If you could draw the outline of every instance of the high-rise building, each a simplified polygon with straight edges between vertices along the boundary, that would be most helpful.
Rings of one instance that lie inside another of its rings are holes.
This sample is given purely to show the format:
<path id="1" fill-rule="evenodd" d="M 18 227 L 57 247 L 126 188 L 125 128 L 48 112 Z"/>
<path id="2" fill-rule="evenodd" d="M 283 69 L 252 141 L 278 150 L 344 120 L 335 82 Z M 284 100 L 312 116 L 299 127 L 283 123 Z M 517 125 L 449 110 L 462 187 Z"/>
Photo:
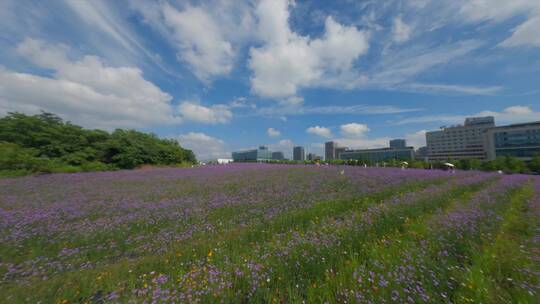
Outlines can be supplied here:
<path id="1" fill-rule="evenodd" d="M 336 153 L 337 143 L 332 141 L 331 141 L 325 143 L 325 161 L 333 160 L 336 159 Z"/>
<path id="2" fill-rule="evenodd" d="M 390 139 L 389 146 L 392 148 L 397 148 L 395 149 L 404 148 L 406 147 L 406 140 L 404 139 L 392 139 L 391 141 Z"/>
<path id="3" fill-rule="evenodd" d="M 286 159 L 284 157 L 284 153 L 280 151 L 275 151 L 277 152 L 272 152 L 272 159 L 275 160 L 282 160 Z"/>
<path id="4" fill-rule="evenodd" d="M 293 149 L 293 160 L 298 161 L 304 161 L 305 159 L 305 152 L 304 147 L 300 146 L 295 146 Z"/>
<path id="5" fill-rule="evenodd" d="M 260 147 L 256 149 L 234 152 L 232 152 L 232 159 L 236 162 L 240 162 L 261 161 L 265 161 L 272 160 L 273 158 L 272 152 L 268 150 L 269 149 L 265 146 L 260 146 Z"/>
<path id="6" fill-rule="evenodd" d="M 484 146 L 488 160 L 493 160 L 499 157 L 510 156 L 519 158 L 523 160 L 530 160 L 536 155 L 540 155 L 540 121 L 536 122 L 516 124 L 505 126 L 494 127 L 487 130 L 484 139 Z"/>
<path id="7" fill-rule="evenodd" d="M 472 158 L 481 159 L 486 159 L 486 154 L 484 150 L 484 137 L 487 130 L 495 126 L 494 117 L 489 116 L 487 117 L 477 117 L 467 118 L 464 125 L 460 125 L 444 127 L 437 131 L 426 132 L 426 138 L 428 153 L 428 159 L 431 161 L 444 161 L 446 160 Z"/>

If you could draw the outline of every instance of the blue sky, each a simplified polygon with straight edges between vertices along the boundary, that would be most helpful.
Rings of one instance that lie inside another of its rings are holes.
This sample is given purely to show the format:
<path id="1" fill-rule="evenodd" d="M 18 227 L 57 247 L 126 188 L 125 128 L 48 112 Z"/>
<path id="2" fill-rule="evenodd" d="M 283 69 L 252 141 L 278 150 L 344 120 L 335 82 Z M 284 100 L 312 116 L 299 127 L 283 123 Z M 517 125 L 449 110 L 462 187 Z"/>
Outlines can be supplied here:
<path id="1" fill-rule="evenodd" d="M 35 113 L 44 110 L 59 114 L 66 119 L 89 128 L 133 128 L 176 139 L 203 159 L 227 156 L 232 151 L 265 144 L 290 156 L 294 145 L 304 145 L 309 152 L 322 153 L 322 144 L 329 139 L 353 148 L 386 146 L 389 138 L 405 138 L 416 147 L 424 144 L 426 131 L 450 124 L 461 123 L 467 115 L 493 115 L 499 125 L 540 119 L 540 1 L 534 0 L 289 1 L 283 0 L 224 1 L 33 1 L 1 0 L 0 5 L 0 115 L 12 111 Z"/>

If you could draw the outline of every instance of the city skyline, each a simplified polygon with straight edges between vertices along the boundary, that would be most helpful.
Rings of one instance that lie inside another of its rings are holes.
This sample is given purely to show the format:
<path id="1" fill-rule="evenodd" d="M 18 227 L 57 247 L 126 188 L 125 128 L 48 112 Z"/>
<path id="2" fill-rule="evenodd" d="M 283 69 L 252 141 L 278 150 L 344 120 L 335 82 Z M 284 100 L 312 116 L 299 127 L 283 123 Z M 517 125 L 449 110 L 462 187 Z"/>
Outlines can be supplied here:
<path id="1" fill-rule="evenodd" d="M 385 147 L 390 139 L 402 138 L 416 148 L 425 145 L 425 132 L 446 125 L 462 123 L 465 117 L 494 115 L 498 125 L 536 121 L 540 115 L 540 40 L 540 2 L 536 0 L 508 1 L 499 0 L 411 1 L 287 1 L 283 0 L 211 1 L 26 1 L 4 0 L 0 5 L 0 116 L 15 110 L 31 115 L 43 109 L 87 128 L 132 128 L 179 140 L 182 146 L 194 150 L 200 160 L 229 157 L 231 152 L 266 145 L 273 151 L 282 150 L 291 159 L 293 146 L 304 146 L 305 151 L 324 156 L 324 142 L 331 140 L 352 149 Z"/>

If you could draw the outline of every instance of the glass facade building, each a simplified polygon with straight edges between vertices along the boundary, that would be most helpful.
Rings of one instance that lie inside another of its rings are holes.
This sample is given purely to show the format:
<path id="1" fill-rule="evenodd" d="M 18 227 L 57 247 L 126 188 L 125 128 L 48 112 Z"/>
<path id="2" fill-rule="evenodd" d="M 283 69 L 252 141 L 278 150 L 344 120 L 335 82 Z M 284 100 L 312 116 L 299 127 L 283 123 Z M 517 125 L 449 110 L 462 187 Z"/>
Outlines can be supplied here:
<path id="1" fill-rule="evenodd" d="M 407 147 L 406 146 L 406 140 L 404 139 L 392 139 L 394 140 L 390 140 L 389 145 L 392 148 L 398 149 Z"/>
<path id="2" fill-rule="evenodd" d="M 304 147 L 300 146 L 297 146 L 293 148 L 293 160 L 298 161 L 304 161 L 305 159 L 305 152 Z"/>
<path id="3" fill-rule="evenodd" d="M 519 158 L 523 160 L 529 160 L 536 155 L 540 155 L 540 122 L 533 122 L 531 123 L 515 124 L 513 125 L 497 127 L 487 130 L 485 140 L 485 148 L 488 160 L 493 160 L 499 157 L 510 156 Z"/>
<path id="4" fill-rule="evenodd" d="M 285 159 L 284 154 L 284 153 L 280 151 L 275 151 L 277 152 L 272 152 L 272 159 L 275 160 L 283 160 Z"/>
<path id="5" fill-rule="evenodd" d="M 259 148 L 251 150 L 232 152 L 232 158 L 234 162 L 249 162 L 264 161 L 273 160 L 273 154 L 272 152 L 268 150 L 268 148 L 264 146 L 260 146 Z"/>
<path id="6" fill-rule="evenodd" d="M 391 160 L 393 159 L 398 160 L 410 160 L 414 159 L 414 147 L 406 147 L 401 149 L 389 148 L 374 149 L 358 150 L 349 150 L 340 154 L 340 159 L 345 160 L 357 160 L 375 163 L 380 162 Z"/>

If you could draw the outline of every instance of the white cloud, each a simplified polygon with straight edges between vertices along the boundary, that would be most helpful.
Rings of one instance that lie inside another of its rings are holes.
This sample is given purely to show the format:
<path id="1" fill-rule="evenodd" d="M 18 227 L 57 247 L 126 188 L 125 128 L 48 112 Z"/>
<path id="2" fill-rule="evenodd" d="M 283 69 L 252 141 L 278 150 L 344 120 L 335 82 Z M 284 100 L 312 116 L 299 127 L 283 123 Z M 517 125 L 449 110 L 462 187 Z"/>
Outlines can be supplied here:
<path id="1" fill-rule="evenodd" d="M 332 133 L 330 129 L 325 127 L 317 126 L 313 126 L 315 127 L 309 127 L 306 131 L 307 133 L 317 135 L 319 136 L 328 138 L 332 136 Z"/>
<path id="2" fill-rule="evenodd" d="M 540 26 L 540 13 L 538 16 L 531 18 L 520 25 L 513 30 L 512 36 L 505 40 L 500 45 L 504 47 L 508 47 L 529 46 L 540 47 L 540 36 L 539 32 Z"/>
<path id="3" fill-rule="evenodd" d="M 285 98 L 295 96 L 300 88 L 320 85 L 324 78 L 333 77 L 351 69 L 353 62 L 368 49 L 368 35 L 352 26 L 344 26 L 338 23 L 331 17 L 326 18 L 324 35 L 320 38 L 315 39 L 297 34 L 291 30 L 288 23 L 289 13 L 289 0 L 262 0 L 256 8 L 256 15 L 258 19 L 258 35 L 264 44 L 260 47 L 252 47 L 250 51 L 249 66 L 253 72 L 251 79 L 252 90 L 258 95 L 273 98 Z"/>
<path id="4" fill-rule="evenodd" d="M 182 134 L 178 136 L 179 143 L 184 147 L 193 150 L 199 160 L 205 160 L 213 158 L 230 158 L 231 156 L 229 152 L 224 151 L 225 144 L 223 140 L 216 138 L 210 136 L 204 133 L 198 132 L 191 132 L 186 134 Z"/>
<path id="5" fill-rule="evenodd" d="M 488 86 L 484 87 L 478 86 L 454 85 L 446 84 L 434 84 L 416 83 L 412 83 L 401 86 L 402 89 L 413 91 L 432 92 L 436 93 L 443 92 L 464 94 L 477 95 L 494 95 L 501 91 L 504 88 L 501 86 Z"/>
<path id="6" fill-rule="evenodd" d="M 292 158 L 292 150 L 294 146 L 294 144 L 292 140 L 288 139 L 283 139 L 275 143 L 269 144 L 268 146 L 269 150 L 276 152 L 276 151 L 280 151 L 284 153 L 285 158 Z"/>
<path id="7" fill-rule="evenodd" d="M 88 35 L 85 40 L 94 46 L 104 55 L 111 57 L 118 61 L 133 54 L 142 56 L 135 56 L 141 59 L 149 58 L 153 64 L 169 75 L 176 75 L 169 67 L 165 66 L 159 57 L 146 47 L 140 38 L 130 27 L 128 22 L 125 22 L 123 14 L 116 11 L 113 5 L 108 1 L 99 0 L 87 1 L 76 1 L 64 0 L 63 3 L 74 13 L 77 24 L 82 27 L 87 26 L 80 35 Z M 121 46 L 129 52 L 122 52 L 118 48 L 114 49 L 111 45 L 111 42 Z M 139 62 L 144 62 L 144 60 L 136 60 Z M 42 15 L 42 8 L 39 8 Z"/>
<path id="8" fill-rule="evenodd" d="M 215 23 L 212 17 L 205 12 L 202 8 L 189 6 L 181 11 L 167 4 L 163 6 L 163 16 L 166 24 L 172 29 L 175 41 L 180 49 L 179 58 L 190 64 L 196 76 L 205 81 L 214 76 L 225 75 L 231 71 L 234 53 L 230 42 L 225 40 L 218 24 Z"/>
<path id="9" fill-rule="evenodd" d="M 540 112 L 534 110 L 527 106 L 515 105 L 517 106 L 506 107 L 502 112 L 486 111 L 481 112 L 475 115 L 478 116 L 483 116 L 490 115 L 495 117 L 497 124 L 506 123 L 518 123 L 536 121 L 540 121 Z"/>
<path id="10" fill-rule="evenodd" d="M 247 2 L 243 3 L 217 0 L 210 3 L 202 3 L 196 6 L 184 3 L 176 5 L 161 1 L 152 2 L 131 0 L 129 7 L 142 15 L 145 22 L 160 32 L 169 43 L 178 50 L 178 58 L 187 63 L 199 79 L 207 83 L 216 77 L 228 75 L 233 67 L 237 50 L 247 41 L 252 38 L 254 28 L 251 4 Z"/>
<path id="11" fill-rule="evenodd" d="M 357 104 L 359 105 L 341 106 L 334 105 L 324 106 L 317 106 L 313 107 L 305 106 L 297 107 L 299 106 L 283 106 L 275 107 L 277 106 L 260 108 L 252 114 L 257 115 L 272 116 L 295 115 L 305 115 L 316 114 L 329 115 L 342 114 L 355 115 L 360 114 L 364 115 L 395 114 L 412 112 L 416 112 L 422 110 L 418 108 L 404 108 L 388 105 L 382 105 L 378 106 Z"/>
<path id="12" fill-rule="evenodd" d="M 214 22 L 214 19 L 201 8 L 188 6 L 184 10 L 180 11 L 170 5 L 166 4 L 162 8 L 165 22 L 173 31 L 175 40 L 180 50 L 178 57 L 187 62 L 193 69 L 195 74 L 201 79 L 207 81 L 211 77 L 228 74 L 232 70 L 233 57 L 234 55 L 231 43 L 224 38 L 219 25 Z"/>
<path id="13" fill-rule="evenodd" d="M 301 97 L 297 96 L 293 96 L 286 99 L 285 99 L 283 103 L 286 105 L 298 106 L 302 104 L 304 101 L 305 100 Z"/>
<path id="14" fill-rule="evenodd" d="M 540 120 L 540 112 L 533 110 L 529 106 L 515 105 L 517 106 L 506 107 L 503 111 L 499 112 L 486 110 L 481 112 L 468 115 L 438 115 L 422 116 L 407 118 L 392 122 L 394 125 L 412 124 L 425 123 L 434 123 L 436 122 L 448 124 L 462 124 L 466 117 L 481 116 L 494 116 L 497 125 L 527 122 Z"/>
<path id="15" fill-rule="evenodd" d="M 249 103 L 245 97 L 239 97 L 228 103 L 229 107 L 232 108 L 247 108 L 256 109 L 257 107 L 255 103 Z"/>
<path id="16" fill-rule="evenodd" d="M 350 149 L 366 149 L 377 148 L 388 147 L 390 138 L 386 137 L 376 138 L 361 137 L 357 138 L 339 138 L 334 140 L 341 146 L 346 147 Z"/>
<path id="17" fill-rule="evenodd" d="M 70 1 L 68 0 L 64 3 L 79 16 L 80 20 L 90 25 L 95 29 L 98 29 L 106 33 L 122 45 L 134 52 L 134 45 L 141 47 L 129 32 L 124 27 L 117 23 L 119 19 L 111 17 L 108 13 L 110 12 L 101 1 Z"/>
<path id="18" fill-rule="evenodd" d="M 268 136 L 272 137 L 276 137 L 281 135 L 281 132 L 280 131 L 273 128 L 268 128 L 268 131 L 267 129 Z"/>
<path id="19" fill-rule="evenodd" d="M 358 86 L 375 86 L 393 89 L 399 89 L 399 87 L 410 82 L 412 78 L 437 66 L 443 65 L 467 54 L 480 47 L 483 43 L 473 40 L 462 41 L 435 46 L 421 45 L 413 45 L 400 50 L 399 52 L 387 54 L 377 65 L 371 72 L 370 78 L 364 82 L 357 83 Z"/>
<path id="20" fill-rule="evenodd" d="M 196 122 L 211 124 L 226 123 L 230 121 L 233 115 L 228 106 L 220 104 L 211 106 L 212 107 L 206 107 L 202 105 L 187 101 L 183 101 L 178 107 L 179 112 L 185 120 L 188 120 Z"/>
<path id="21" fill-rule="evenodd" d="M 366 124 L 352 123 L 348 123 L 350 124 L 345 124 L 340 126 L 341 132 L 343 136 L 351 138 L 363 137 L 367 131 L 368 132 L 370 130 Z"/>
<path id="22" fill-rule="evenodd" d="M 48 77 L 13 71 L 0 66 L 0 112 L 17 111 L 36 113 L 43 109 L 60 115 L 64 118 L 91 128 L 140 127 L 161 124 L 180 123 L 181 119 L 175 116 L 174 110 L 170 103 L 172 97 L 144 78 L 142 71 L 135 67 L 109 67 L 97 56 L 85 56 L 78 60 L 70 60 L 67 55 L 69 49 L 65 46 L 54 46 L 35 39 L 27 39 L 17 46 L 17 53 L 40 67 L 52 70 L 52 76 Z"/>
<path id="23" fill-rule="evenodd" d="M 540 47 L 540 36 L 537 29 L 540 28 L 540 1 L 536 0 L 468 0 L 463 2 L 460 11 L 461 15 L 465 17 L 466 20 L 470 22 L 489 21 L 494 23 L 503 21 L 515 16 L 521 15 L 528 17 L 525 21 L 512 30 L 511 36 L 499 44 L 504 47 L 529 46 Z"/>
<path id="24" fill-rule="evenodd" d="M 405 23 L 403 21 L 401 16 L 394 17 L 392 31 L 394 41 L 400 43 L 405 42 L 409 40 L 411 36 L 411 28 Z"/>
<path id="25" fill-rule="evenodd" d="M 527 106 L 523 106 L 517 105 L 516 106 L 512 106 L 505 109 L 504 112 L 511 115 L 529 115 L 533 113 L 532 109 Z"/>
<path id="26" fill-rule="evenodd" d="M 425 130 L 421 130 L 413 133 L 409 133 L 405 135 L 405 138 L 408 146 L 412 146 L 416 148 L 418 148 L 426 145 L 426 137 L 425 135 L 427 131 Z"/>

